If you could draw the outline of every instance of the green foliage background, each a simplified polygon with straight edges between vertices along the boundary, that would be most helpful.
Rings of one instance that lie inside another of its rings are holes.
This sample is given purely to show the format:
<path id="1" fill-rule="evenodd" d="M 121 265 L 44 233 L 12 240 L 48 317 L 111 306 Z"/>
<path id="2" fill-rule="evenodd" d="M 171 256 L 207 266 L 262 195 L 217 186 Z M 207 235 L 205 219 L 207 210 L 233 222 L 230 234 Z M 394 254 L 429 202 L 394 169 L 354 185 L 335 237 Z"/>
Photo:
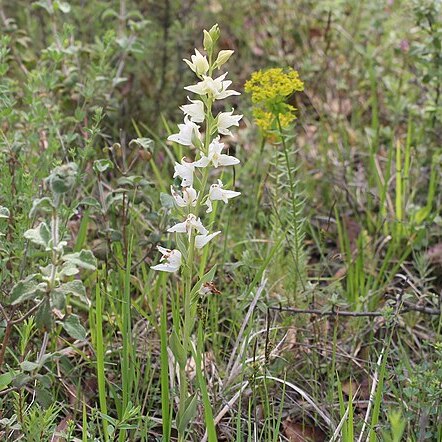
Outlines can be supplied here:
<path id="1" fill-rule="evenodd" d="M 441 123 L 442 39 L 441 6 L 438 0 L 320 0 L 235 0 L 222 0 L 0 1 L 0 205 L 9 209 L 10 218 L 0 217 L 0 278 L 3 338 L 8 315 L 26 315 L 26 307 L 11 307 L 11 291 L 15 284 L 51 261 L 49 257 L 28 242 L 23 235 L 48 215 L 33 202 L 49 194 L 46 178 L 57 165 L 76 162 L 79 172 L 75 185 L 60 207 L 61 233 L 72 253 L 90 248 L 98 260 L 98 271 L 83 274 L 89 302 L 68 297 L 67 312 L 78 314 L 89 338 L 77 347 L 59 321 L 51 332 L 38 328 L 33 314 L 14 327 L 0 376 L 0 437 L 24 437 L 28 441 L 49 440 L 57 427 L 67 440 L 161 440 L 165 400 L 161 395 L 161 357 L 165 354 L 159 343 L 171 318 L 162 314 L 163 293 L 174 294 L 174 283 L 157 279 L 149 270 L 170 218 L 167 196 L 172 158 L 182 158 L 182 151 L 164 141 L 181 119 L 179 107 L 187 100 L 183 86 L 195 81 L 182 59 L 201 46 L 201 30 L 218 23 L 222 31 L 220 48 L 236 51 L 228 68 L 233 89 L 241 91 L 253 71 L 270 67 L 291 67 L 298 70 L 306 88 L 289 102 L 297 108 L 297 123 L 286 132 L 290 164 L 275 138 L 262 139 L 253 123 L 250 99 L 244 94 L 229 102 L 245 116 L 237 136 L 228 142 L 243 164 L 237 175 L 228 177 L 246 197 L 219 215 L 229 234 L 204 260 L 209 265 L 217 264 L 217 284 L 223 293 L 204 302 L 200 319 L 205 321 L 206 355 L 214 370 L 209 393 L 216 415 L 247 381 L 251 383 L 218 427 L 220 440 L 280 440 L 291 421 L 318 428 L 333 436 L 315 412 L 279 383 L 261 378 L 268 375 L 299 384 L 336 423 L 344 418 L 343 440 L 351 440 L 363 427 L 365 397 L 348 394 L 349 379 L 361 388 L 378 373 L 379 387 L 367 435 L 399 441 L 403 431 L 408 440 L 442 440 L 440 342 L 441 251 Z M 382 312 L 377 318 L 356 317 L 332 319 L 278 312 L 277 306 L 325 311 Z M 241 326 L 263 275 L 268 283 L 246 328 Z M 236 373 L 229 360 L 238 335 L 247 343 Z M 201 440 L 205 431 L 198 423 L 189 434 L 189 440 Z M 281 351 L 272 359 L 269 355 L 274 346 Z M 296 186 L 288 186 L 290 176 L 296 176 Z M 271 244 L 282 242 L 276 253 Z"/>

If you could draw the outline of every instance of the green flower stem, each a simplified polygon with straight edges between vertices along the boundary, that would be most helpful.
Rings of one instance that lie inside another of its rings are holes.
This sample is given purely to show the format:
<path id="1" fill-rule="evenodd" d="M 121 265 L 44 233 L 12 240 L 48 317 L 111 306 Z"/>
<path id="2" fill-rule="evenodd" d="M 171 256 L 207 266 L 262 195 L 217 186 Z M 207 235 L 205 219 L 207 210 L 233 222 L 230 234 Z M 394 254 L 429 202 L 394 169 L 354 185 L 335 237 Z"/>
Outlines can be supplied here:
<path id="1" fill-rule="evenodd" d="M 258 218 L 257 217 L 258 211 L 262 196 L 262 190 L 264 186 L 265 178 L 268 172 L 262 175 L 262 166 L 264 166 L 264 162 L 262 162 L 264 148 L 267 140 L 266 135 L 265 137 L 263 133 L 260 146 L 260 151 L 258 159 L 257 171 L 257 175 L 254 193 L 255 197 L 254 219 Z M 264 182 L 263 179 L 263 175 L 264 175 Z"/>
<path id="2" fill-rule="evenodd" d="M 292 205 L 293 214 L 296 214 L 295 185 L 294 179 L 292 173 L 290 161 L 288 151 L 288 149 L 283 132 L 281 122 L 279 117 L 279 113 L 275 113 L 279 133 L 281 138 L 286 165 L 288 178 L 289 178 L 290 194 L 291 201 Z M 304 286 L 304 281 L 302 280 L 302 276 L 299 271 L 299 245 L 298 230 L 297 225 L 294 230 L 295 252 L 295 264 L 298 275 L 300 279 L 301 285 Z M 295 218 L 294 222 L 297 224 L 299 220 Z"/>
<path id="3" fill-rule="evenodd" d="M 183 306 L 183 312 L 184 318 L 181 333 L 182 344 L 186 355 L 189 353 L 190 343 L 190 338 L 193 326 L 195 323 L 195 309 L 193 309 L 191 296 L 193 276 L 195 251 L 195 241 L 196 235 L 192 232 L 189 242 L 187 257 L 185 280 L 185 286 Z M 185 406 L 189 393 L 188 381 L 185 367 L 180 367 L 179 371 L 180 381 L 180 389 L 179 416 L 182 417 L 185 410 Z M 206 116 L 207 123 L 203 153 L 207 155 L 211 137 L 212 126 L 214 119 L 211 111 L 212 103 L 210 99 L 206 104 L 207 109 Z M 203 171 L 200 189 L 196 205 L 193 212 L 197 218 L 200 211 L 206 188 L 209 175 L 209 169 L 207 166 Z M 179 434 L 179 442 L 184 441 L 185 434 Z"/>

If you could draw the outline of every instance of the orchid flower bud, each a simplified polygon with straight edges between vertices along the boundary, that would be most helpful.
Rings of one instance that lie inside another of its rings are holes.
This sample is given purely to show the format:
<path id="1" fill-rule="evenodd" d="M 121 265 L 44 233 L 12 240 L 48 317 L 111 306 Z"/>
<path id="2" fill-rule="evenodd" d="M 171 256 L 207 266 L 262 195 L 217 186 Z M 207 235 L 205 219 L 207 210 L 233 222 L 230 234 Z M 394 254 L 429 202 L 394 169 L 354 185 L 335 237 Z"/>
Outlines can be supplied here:
<path id="1" fill-rule="evenodd" d="M 233 50 L 221 50 L 218 54 L 217 58 L 214 64 L 214 68 L 219 68 L 226 63 L 234 52 Z"/>

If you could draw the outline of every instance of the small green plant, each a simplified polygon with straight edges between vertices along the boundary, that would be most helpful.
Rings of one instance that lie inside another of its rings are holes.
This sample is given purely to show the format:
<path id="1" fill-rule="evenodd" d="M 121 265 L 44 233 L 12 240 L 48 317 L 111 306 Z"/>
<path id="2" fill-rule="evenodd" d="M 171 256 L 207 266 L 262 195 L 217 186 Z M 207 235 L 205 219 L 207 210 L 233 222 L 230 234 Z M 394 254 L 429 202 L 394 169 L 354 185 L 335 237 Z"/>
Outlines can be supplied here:
<path id="1" fill-rule="evenodd" d="M 87 305 L 86 291 L 81 279 L 72 279 L 79 273 L 80 269 L 95 270 L 97 261 L 90 250 L 83 250 L 70 254 L 66 250 L 67 243 L 63 236 L 61 227 L 63 215 L 71 213 L 69 208 L 64 203 L 65 197 L 73 188 L 77 179 L 77 166 L 72 163 L 62 166 L 56 167 L 46 181 L 51 196 L 35 199 L 30 215 L 33 220 L 39 212 L 50 215 L 50 221 L 42 221 L 34 228 L 27 230 L 24 235 L 27 240 L 35 246 L 42 249 L 44 253 L 38 267 L 38 272 L 30 274 L 25 278 L 17 282 L 11 289 L 8 301 L 9 307 L 14 315 L 18 306 L 23 312 L 23 305 L 33 304 L 19 318 L 15 319 L 11 317 L 5 312 L 7 318 L 6 329 L 3 341 L 0 362 L 2 364 L 12 327 L 35 313 L 36 326 L 47 331 L 51 330 L 54 323 L 54 315 L 57 322 L 61 323 L 68 335 L 76 339 L 85 339 L 86 331 L 78 316 L 66 310 L 68 296 L 73 295 L 78 297 Z"/>

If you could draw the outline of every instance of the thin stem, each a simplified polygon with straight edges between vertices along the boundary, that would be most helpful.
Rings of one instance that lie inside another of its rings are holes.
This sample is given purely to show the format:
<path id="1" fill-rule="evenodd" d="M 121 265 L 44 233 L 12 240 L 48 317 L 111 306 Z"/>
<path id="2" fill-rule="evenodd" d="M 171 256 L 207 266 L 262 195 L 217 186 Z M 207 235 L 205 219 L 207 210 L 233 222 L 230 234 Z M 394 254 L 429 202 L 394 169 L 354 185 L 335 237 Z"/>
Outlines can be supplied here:
<path id="1" fill-rule="evenodd" d="M 192 309 L 192 301 L 191 297 L 195 254 L 195 245 L 196 235 L 192 231 L 189 240 L 186 271 L 185 278 L 185 285 L 183 307 L 183 311 L 184 319 L 181 331 L 181 336 L 184 353 L 188 356 L 190 345 L 190 338 L 195 321 L 195 313 Z M 188 380 L 185 368 L 181 365 L 179 369 L 180 385 L 179 391 L 180 396 L 179 407 L 179 416 L 183 416 L 185 404 L 189 394 Z M 211 139 L 212 126 L 214 119 L 211 111 L 212 105 L 210 98 L 206 104 L 207 108 L 206 113 L 206 131 L 203 149 L 203 153 L 207 155 Z M 196 205 L 193 211 L 194 215 L 198 217 L 200 211 L 206 188 L 209 175 L 209 169 L 204 167 L 200 188 Z M 179 442 L 184 441 L 185 434 L 179 434 Z"/>
<path id="2" fill-rule="evenodd" d="M 289 180 L 290 192 L 293 214 L 296 218 L 294 220 L 295 226 L 294 230 L 295 250 L 295 267 L 298 274 L 299 280 L 304 290 L 305 290 L 303 277 L 300 272 L 299 265 L 300 257 L 299 248 L 298 227 L 297 210 L 295 198 L 295 183 L 292 174 L 291 166 L 288 151 L 279 116 L 277 113 L 276 117 L 278 128 L 280 134 L 287 171 L 288 178 Z"/>
<path id="3" fill-rule="evenodd" d="M 6 350 L 13 327 L 13 323 L 11 321 L 7 321 L 4 333 L 2 345 L 0 352 L 0 368 L 2 367 Z"/>

